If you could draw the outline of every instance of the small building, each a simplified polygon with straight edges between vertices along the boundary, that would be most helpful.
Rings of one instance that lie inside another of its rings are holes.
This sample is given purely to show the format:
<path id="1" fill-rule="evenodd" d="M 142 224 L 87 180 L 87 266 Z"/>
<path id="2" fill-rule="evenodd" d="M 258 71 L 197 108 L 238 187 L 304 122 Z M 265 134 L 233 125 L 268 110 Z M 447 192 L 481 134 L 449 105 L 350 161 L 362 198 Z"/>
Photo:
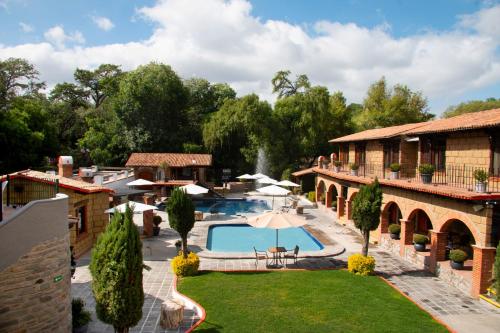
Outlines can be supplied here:
<path id="1" fill-rule="evenodd" d="M 62 193 L 68 195 L 68 215 L 77 218 L 78 223 L 70 229 L 70 242 L 74 249 L 75 256 L 78 257 L 90 250 L 99 235 L 104 229 L 109 219 L 108 215 L 104 211 L 110 207 L 110 197 L 114 193 L 110 188 L 80 180 L 73 179 L 73 168 L 72 157 L 62 155 L 59 159 L 59 171 L 58 175 L 31 170 L 16 172 L 2 177 L 2 181 L 9 180 L 6 190 L 3 195 L 3 200 L 9 207 L 21 207 L 34 200 L 43 199 L 54 197 L 56 193 Z"/>
<path id="2" fill-rule="evenodd" d="M 206 176 L 207 168 L 212 167 L 212 154 L 168 153 L 132 153 L 127 162 L 126 167 L 134 168 L 134 174 L 136 179 L 143 179 L 156 182 L 158 187 L 170 187 L 186 185 L 190 183 L 198 183 L 205 184 L 207 180 Z"/>

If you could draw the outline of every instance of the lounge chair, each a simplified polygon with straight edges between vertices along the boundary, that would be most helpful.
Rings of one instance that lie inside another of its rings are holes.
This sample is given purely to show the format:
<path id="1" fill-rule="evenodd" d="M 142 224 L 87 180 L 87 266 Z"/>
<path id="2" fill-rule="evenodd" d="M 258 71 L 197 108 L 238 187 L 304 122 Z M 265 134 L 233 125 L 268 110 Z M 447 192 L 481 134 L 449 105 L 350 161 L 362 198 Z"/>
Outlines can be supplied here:
<path id="1" fill-rule="evenodd" d="M 285 260 L 285 265 L 287 265 L 288 259 L 293 259 L 293 263 L 296 264 L 297 264 L 297 260 L 299 251 L 299 247 L 297 244 L 294 249 L 290 250 L 287 250 L 283 257 Z"/>
<path id="2" fill-rule="evenodd" d="M 258 261 L 262 259 L 265 259 L 266 261 L 266 267 L 268 266 L 268 262 L 269 258 L 267 252 L 268 251 L 264 251 L 258 250 L 254 247 L 253 247 L 255 254 L 256 263 L 255 261 L 256 268 L 258 265 Z"/>

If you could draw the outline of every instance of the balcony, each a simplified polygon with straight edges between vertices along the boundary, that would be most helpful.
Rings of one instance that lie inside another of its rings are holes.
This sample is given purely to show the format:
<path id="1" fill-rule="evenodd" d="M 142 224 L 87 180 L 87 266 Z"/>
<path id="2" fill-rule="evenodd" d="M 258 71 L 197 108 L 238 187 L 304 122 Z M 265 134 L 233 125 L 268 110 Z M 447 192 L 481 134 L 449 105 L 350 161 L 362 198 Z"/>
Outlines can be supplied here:
<path id="1" fill-rule="evenodd" d="M 381 164 L 361 164 L 356 172 L 352 172 L 348 163 L 343 163 L 337 167 L 333 166 L 330 162 L 330 164 L 325 164 L 323 168 L 314 168 L 319 173 L 324 173 L 330 176 L 346 180 L 358 181 L 361 183 L 366 183 L 377 177 L 382 184 L 390 185 L 446 195 L 453 193 L 455 197 L 462 198 L 482 197 L 500 194 L 500 169 L 493 170 L 467 165 L 454 165 L 448 164 L 443 168 L 435 171 L 429 183 L 424 183 L 423 179 L 416 166 L 403 165 L 395 178 L 390 169 Z M 478 192 L 476 186 L 480 183 L 475 179 L 474 175 L 477 170 L 481 170 L 487 173 L 487 178 L 484 192 Z"/>

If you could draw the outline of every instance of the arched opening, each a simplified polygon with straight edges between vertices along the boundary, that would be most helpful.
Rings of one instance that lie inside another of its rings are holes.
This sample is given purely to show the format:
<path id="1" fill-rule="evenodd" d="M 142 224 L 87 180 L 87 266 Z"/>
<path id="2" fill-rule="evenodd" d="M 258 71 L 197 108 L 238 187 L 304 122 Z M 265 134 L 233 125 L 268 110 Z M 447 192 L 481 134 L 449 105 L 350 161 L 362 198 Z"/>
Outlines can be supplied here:
<path id="1" fill-rule="evenodd" d="M 422 234 L 428 236 L 430 236 L 428 231 L 433 229 L 433 227 L 432 223 L 426 212 L 420 209 L 415 209 L 410 215 L 409 219 L 408 219 L 413 226 L 413 232 L 415 233 Z"/>
<path id="2" fill-rule="evenodd" d="M 321 180 L 317 185 L 316 190 L 316 202 L 320 202 L 324 204 L 325 204 L 326 194 L 325 190 L 325 186 L 324 181 Z"/>
<path id="3" fill-rule="evenodd" d="M 390 202 L 386 207 L 383 212 L 383 217 L 387 218 L 387 223 L 388 225 L 392 224 L 396 224 L 400 225 L 401 224 L 400 220 L 402 219 L 402 215 L 401 210 L 400 210 L 398 205 L 394 202 Z"/>
<path id="4" fill-rule="evenodd" d="M 349 198 L 347 207 L 348 211 L 348 219 L 350 220 L 352 219 L 353 211 L 353 201 L 358 193 L 359 192 L 352 192 Z"/>
<path id="5" fill-rule="evenodd" d="M 441 229 L 442 231 L 447 233 L 447 251 L 455 249 L 460 249 L 466 252 L 469 259 L 473 259 L 473 249 L 472 247 L 476 242 L 472 232 L 465 223 L 457 219 L 453 219 L 446 222 Z"/>
<path id="6" fill-rule="evenodd" d="M 336 186 L 333 184 L 331 184 L 327 192 L 326 201 L 326 206 L 332 208 L 332 210 L 336 211 L 337 209 L 337 200 L 338 192 Z"/>

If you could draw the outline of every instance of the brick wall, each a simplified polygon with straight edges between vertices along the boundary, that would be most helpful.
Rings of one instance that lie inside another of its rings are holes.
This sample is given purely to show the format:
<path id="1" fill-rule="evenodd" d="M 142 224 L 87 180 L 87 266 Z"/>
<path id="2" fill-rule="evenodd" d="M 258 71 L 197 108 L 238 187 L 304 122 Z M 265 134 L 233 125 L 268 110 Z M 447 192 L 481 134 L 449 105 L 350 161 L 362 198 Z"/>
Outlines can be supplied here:
<path id="1" fill-rule="evenodd" d="M 490 164 L 490 145 L 488 135 L 483 132 L 470 132 L 466 133 L 451 134 L 447 139 L 446 144 L 446 163 L 454 165 L 468 165 L 478 167 L 488 168 Z"/>
<path id="2" fill-rule="evenodd" d="M 355 163 L 355 144 L 353 143 L 349 143 L 349 163 Z"/>
<path id="3" fill-rule="evenodd" d="M 383 147 L 379 141 L 377 140 L 371 140 L 373 141 L 368 141 L 366 145 L 366 163 L 369 164 L 379 165 L 383 165 Z"/>

